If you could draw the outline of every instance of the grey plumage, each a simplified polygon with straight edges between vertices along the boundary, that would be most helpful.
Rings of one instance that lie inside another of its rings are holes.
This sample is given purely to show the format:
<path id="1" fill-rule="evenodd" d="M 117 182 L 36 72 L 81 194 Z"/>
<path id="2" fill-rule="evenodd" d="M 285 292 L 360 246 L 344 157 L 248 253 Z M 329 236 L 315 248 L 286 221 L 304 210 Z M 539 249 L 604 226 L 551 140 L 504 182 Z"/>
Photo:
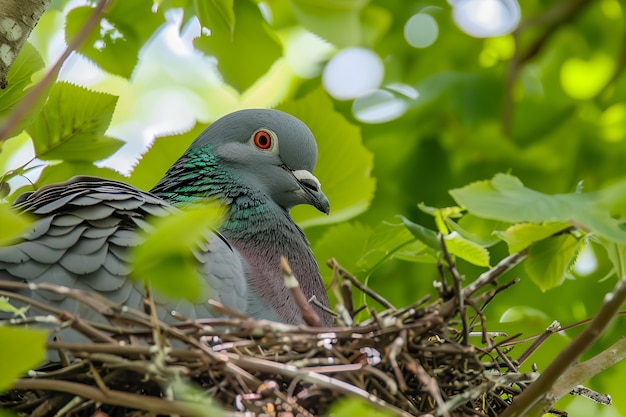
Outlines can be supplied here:
<path id="1" fill-rule="evenodd" d="M 279 276 L 279 256 L 287 256 L 306 296 L 315 296 L 323 305 L 328 303 L 317 265 L 304 235 L 289 216 L 290 207 L 299 204 L 310 204 L 328 213 L 328 202 L 312 173 L 317 157 L 317 148 L 312 134 L 301 121 L 285 113 L 269 110 L 245 110 L 225 116 L 207 128 L 149 193 L 120 182 L 91 177 L 76 177 L 64 183 L 46 186 L 35 192 L 20 196 L 14 205 L 17 210 L 32 213 L 37 219 L 28 233 L 16 244 L 0 248 L 0 279 L 50 282 L 74 288 L 96 291 L 115 302 L 136 308 L 142 305 L 143 291 L 130 280 L 129 249 L 140 244 L 137 231 L 146 227 L 146 218 L 166 216 L 189 204 L 216 199 L 225 202 L 230 208 L 227 220 L 219 232 L 207 232 L 207 240 L 199 242 L 194 254 L 201 274 L 212 289 L 211 297 L 234 309 L 258 318 L 267 318 L 290 323 L 302 323 L 301 314 Z M 190 317 L 208 317 L 213 314 L 206 303 L 195 305 L 182 301 L 168 303 L 167 309 L 175 308 Z M 76 303 L 58 294 L 45 294 L 45 301 L 63 309 L 80 314 L 89 314 L 84 311 L 75 311 Z M 320 311 L 324 325 L 332 324 L 332 317 Z"/>

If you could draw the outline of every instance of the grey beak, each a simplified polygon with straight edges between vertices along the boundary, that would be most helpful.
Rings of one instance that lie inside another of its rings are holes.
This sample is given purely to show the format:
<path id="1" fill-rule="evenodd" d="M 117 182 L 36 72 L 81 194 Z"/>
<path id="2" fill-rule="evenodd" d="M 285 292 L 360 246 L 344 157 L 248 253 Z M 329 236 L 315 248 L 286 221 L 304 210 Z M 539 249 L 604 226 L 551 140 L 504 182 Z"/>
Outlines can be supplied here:
<path id="1" fill-rule="evenodd" d="M 329 214 L 330 208 L 330 204 L 328 199 L 321 189 L 321 185 L 318 179 L 306 170 L 297 170 L 291 172 L 301 186 L 297 193 L 302 197 L 310 204 L 325 214 Z"/>

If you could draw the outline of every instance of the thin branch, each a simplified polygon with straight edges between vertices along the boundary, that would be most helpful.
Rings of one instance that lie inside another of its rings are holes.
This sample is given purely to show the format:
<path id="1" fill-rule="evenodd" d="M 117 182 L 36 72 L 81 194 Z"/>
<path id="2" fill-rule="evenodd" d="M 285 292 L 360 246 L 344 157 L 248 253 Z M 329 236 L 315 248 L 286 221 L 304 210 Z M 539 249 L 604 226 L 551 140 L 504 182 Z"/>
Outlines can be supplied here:
<path id="1" fill-rule="evenodd" d="M 572 366 L 578 358 L 594 344 L 619 310 L 620 306 L 626 301 L 626 278 L 621 278 L 614 291 L 605 296 L 605 300 L 599 311 L 588 326 L 554 359 L 537 380 L 513 400 L 512 405 L 503 412 L 500 417 L 539 416 L 546 412 L 545 401 L 547 395 L 553 386 Z"/>
<path id="2" fill-rule="evenodd" d="M 383 297 L 376 293 L 366 286 L 364 285 L 355 277 L 342 268 L 335 259 L 330 259 L 327 263 L 328 266 L 334 269 L 335 268 L 340 276 L 345 279 L 347 279 L 356 287 L 361 291 L 373 299 L 386 308 L 395 309 L 392 303 L 391 303 Z"/>
<path id="3" fill-rule="evenodd" d="M 59 58 L 38 83 L 31 88 L 22 100 L 4 121 L 3 125 L 0 128 L 0 142 L 10 138 L 19 124 L 27 115 L 29 111 L 48 88 L 57 78 L 61 68 L 72 52 L 78 49 L 101 20 L 111 0 L 99 0 L 95 7 L 93 12 L 78 33 L 75 38 L 71 40 Z"/>
<path id="4" fill-rule="evenodd" d="M 524 363 L 537 349 L 548 337 L 562 330 L 559 323 L 555 320 L 534 342 L 518 357 L 517 361 L 520 365 Z"/>
<path id="5" fill-rule="evenodd" d="M 469 328 L 466 314 L 465 299 L 462 290 L 462 283 L 463 279 L 458 272 L 455 261 L 447 249 L 445 242 L 445 236 L 440 233 L 439 236 L 439 242 L 442 249 L 443 255 L 448 265 L 448 269 L 453 279 L 453 289 L 457 303 L 463 329 L 463 335 L 462 344 L 467 345 L 469 342 Z"/>
<path id="6" fill-rule="evenodd" d="M 580 395 L 581 390 L 576 388 L 581 384 L 601 372 L 625 359 L 626 359 L 626 338 L 624 336 L 615 343 L 597 355 L 583 362 L 574 365 L 557 380 L 551 391 L 552 395 L 550 397 L 555 400 L 554 402 L 550 403 L 545 404 L 545 406 L 551 406 L 559 399 L 568 393 L 572 393 L 572 391 L 578 391 L 573 393 Z"/>
<path id="7" fill-rule="evenodd" d="M 133 394 L 117 390 L 111 390 L 104 392 L 95 387 L 75 382 L 59 380 L 31 379 L 18 379 L 13 385 L 12 389 L 37 390 L 41 390 L 63 392 L 91 399 L 95 401 L 136 409 L 144 410 L 154 414 L 164 414 L 188 416 L 204 416 L 200 410 L 194 410 L 196 405 L 179 401 L 174 402 L 148 396 Z"/>
<path id="8" fill-rule="evenodd" d="M 296 277 L 294 275 L 286 257 L 281 256 L 280 261 L 280 269 L 286 287 L 290 290 L 291 294 L 299 308 L 306 324 L 315 327 L 321 327 L 322 323 L 320 318 L 316 311 L 311 306 L 303 292 Z"/>
<path id="9" fill-rule="evenodd" d="M 278 372 L 292 378 L 298 377 L 309 382 L 349 395 L 358 397 L 363 399 L 375 406 L 385 410 L 397 416 L 410 417 L 410 414 L 384 401 L 375 395 L 338 379 L 312 372 L 305 374 L 299 373 L 295 367 L 274 362 L 262 359 L 248 357 L 227 353 L 230 362 L 251 370 Z"/>
<path id="10" fill-rule="evenodd" d="M 50 4 L 50 0 L 12 0 L 12 1 L 0 1 L 0 18 L 2 21 L 2 30 L 0 30 L 0 88 L 4 89 L 8 86 L 7 75 L 26 41 L 42 15 Z"/>
<path id="11" fill-rule="evenodd" d="M 477 291 L 490 283 L 500 276 L 516 266 L 526 258 L 528 251 L 529 250 L 526 249 L 508 256 L 500 261 L 500 262 L 488 271 L 482 274 L 473 282 L 466 286 L 463 290 L 463 296 L 467 298 L 474 294 Z"/>
<path id="12" fill-rule="evenodd" d="M 585 7 L 591 4 L 593 0 L 564 0 L 546 11 L 540 16 L 529 18 L 521 22 L 513 35 L 515 42 L 515 49 L 514 54 L 509 63 L 506 74 L 503 110 L 503 130 L 505 135 L 510 135 L 513 122 L 514 100 L 514 86 L 520 72 L 525 64 L 537 56 L 549 41 L 559 27 L 572 20 L 585 9 Z M 538 26 L 545 28 L 543 31 L 525 51 L 520 51 L 520 40 L 523 33 L 530 28 Z"/>

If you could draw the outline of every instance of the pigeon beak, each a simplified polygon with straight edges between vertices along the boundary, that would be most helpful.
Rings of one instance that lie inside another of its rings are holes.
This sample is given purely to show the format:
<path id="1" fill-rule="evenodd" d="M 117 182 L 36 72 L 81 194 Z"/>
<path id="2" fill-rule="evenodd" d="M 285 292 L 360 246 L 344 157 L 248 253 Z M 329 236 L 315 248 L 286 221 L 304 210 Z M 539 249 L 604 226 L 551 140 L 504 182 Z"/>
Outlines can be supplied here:
<path id="1" fill-rule="evenodd" d="M 307 202 L 325 214 L 329 214 L 330 208 L 330 204 L 328 199 L 321 189 L 321 185 L 318 179 L 306 170 L 296 170 L 291 172 L 294 177 L 300 186 L 300 189 L 296 191 L 296 194 L 303 198 Z"/>

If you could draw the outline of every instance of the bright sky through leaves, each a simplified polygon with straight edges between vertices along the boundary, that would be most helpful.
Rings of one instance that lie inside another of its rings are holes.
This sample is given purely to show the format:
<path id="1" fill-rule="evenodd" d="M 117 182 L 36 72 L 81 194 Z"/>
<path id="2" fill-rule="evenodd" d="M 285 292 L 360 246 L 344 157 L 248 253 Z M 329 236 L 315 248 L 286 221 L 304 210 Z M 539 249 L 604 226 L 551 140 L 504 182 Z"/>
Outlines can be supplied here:
<path id="1" fill-rule="evenodd" d="M 500 36 L 512 32 L 519 23 L 521 16 L 521 11 L 517 0 L 448 0 L 453 6 L 453 16 L 455 21 L 460 28 L 469 35 L 481 38 Z"/>

